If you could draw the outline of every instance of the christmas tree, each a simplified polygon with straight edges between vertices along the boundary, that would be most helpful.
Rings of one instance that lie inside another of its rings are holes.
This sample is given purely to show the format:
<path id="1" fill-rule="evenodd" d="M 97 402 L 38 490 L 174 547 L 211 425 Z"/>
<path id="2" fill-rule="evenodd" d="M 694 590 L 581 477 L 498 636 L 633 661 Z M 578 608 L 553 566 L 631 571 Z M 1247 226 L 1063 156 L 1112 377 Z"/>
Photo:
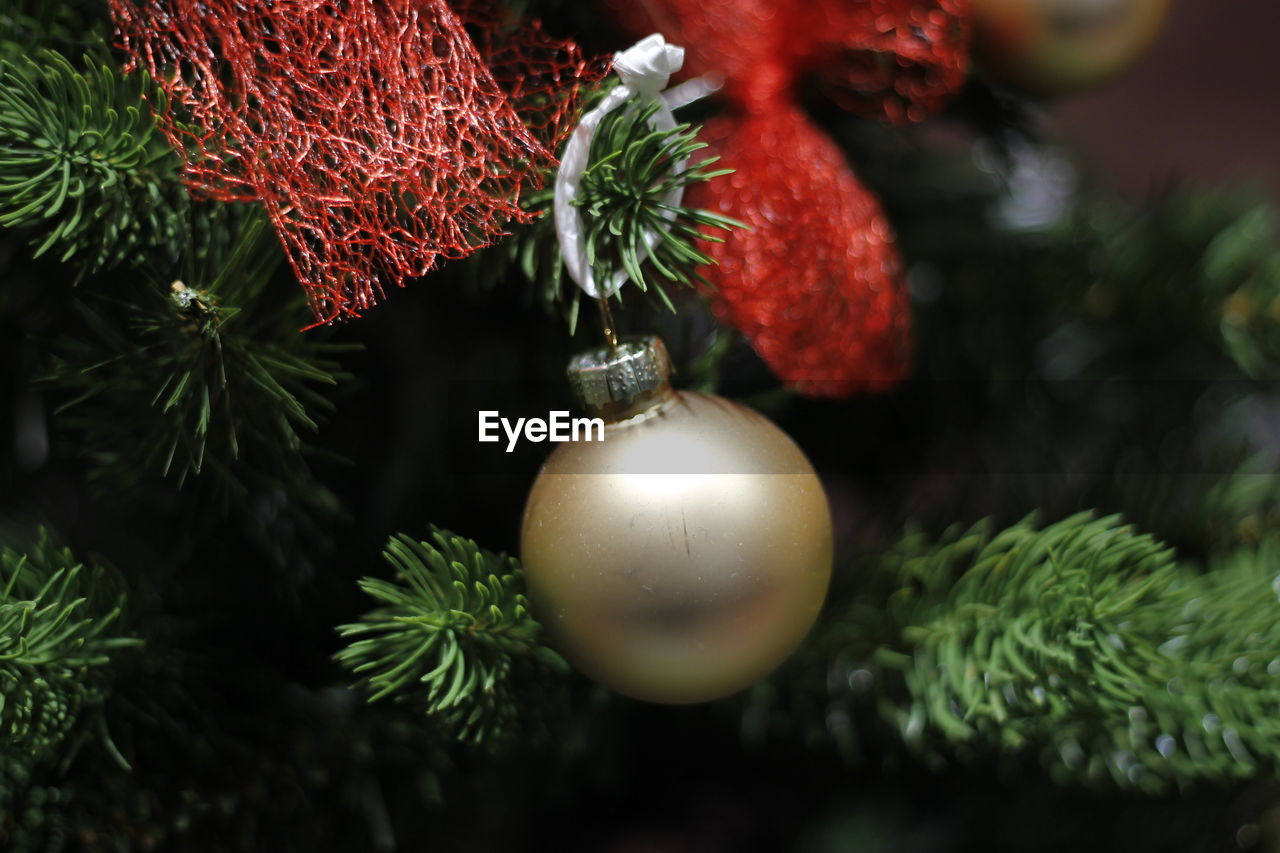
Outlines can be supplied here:
<path id="1" fill-rule="evenodd" d="M 18 850 L 1079 850 L 1280 851 L 1280 215 L 1273 203 L 1225 188 L 1179 187 L 1134 200 L 1080 169 L 1044 120 L 1059 96 L 1119 75 L 1157 36 L 1167 2 L 998 3 L 958 0 L 653 0 L 643 3 L 231 0 L 0 0 L 0 474 L 0 848 Z M 555 416 L 582 406 L 608 424 L 553 448 Z"/>

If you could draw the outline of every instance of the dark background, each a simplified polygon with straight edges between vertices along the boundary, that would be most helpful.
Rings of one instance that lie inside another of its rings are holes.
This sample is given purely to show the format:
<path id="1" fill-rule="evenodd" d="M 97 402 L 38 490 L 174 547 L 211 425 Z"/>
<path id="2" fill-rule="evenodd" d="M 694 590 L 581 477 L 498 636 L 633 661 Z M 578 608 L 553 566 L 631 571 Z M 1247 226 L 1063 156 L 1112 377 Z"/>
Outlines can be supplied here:
<path id="1" fill-rule="evenodd" d="M 1092 156 L 1106 178 L 1133 194 L 1170 179 L 1188 180 L 1200 184 L 1247 181 L 1280 198 L 1280 100 L 1275 89 L 1280 80 L 1280 56 L 1275 37 L 1280 28 L 1280 5 L 1260 0 L 1175 0 L 1164 32 L 1149 55 L 1125 76 L 1101 89 L 1069 99 L 1051 109 L 1065 136 L 1078 141 L 1083 151 Z"/>

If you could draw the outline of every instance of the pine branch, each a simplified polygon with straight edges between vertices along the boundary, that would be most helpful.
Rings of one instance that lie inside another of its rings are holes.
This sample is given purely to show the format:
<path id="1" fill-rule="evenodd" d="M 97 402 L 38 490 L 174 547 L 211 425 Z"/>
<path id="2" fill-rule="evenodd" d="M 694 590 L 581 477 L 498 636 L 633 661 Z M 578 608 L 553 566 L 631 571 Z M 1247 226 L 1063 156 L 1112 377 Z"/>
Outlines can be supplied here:
<path id="1" fill-rule="evenodd" d="M 706 282 L 697 268 L 713 262 L 698 246 L 698 241 L 723 241 L 714 231 L 744 226 L 735 220 L 685 205 L 669 207 L 664 200 L 673 187 L 685 187 L 727 175 L 733 170 L 711 168 L 718 157 L 689 163 L 690 158 L 707 145 L 696 140 L 699 129 L 683 123 L 669 131 L 655 131 L 648 123 L 658 106 L 649 105 L 640 109 L 619 108 L 605 116 L 593 137 L 588 166 L 583 175 L 578 201 L 585 224 L 589 260 L 596 281 L 607 281 L 621 268 L 640 291 L 655 293 L 668 309 L 675 310 L 661 282 L 689 285 Z M 567 288 L 551 210 L 554 192 L 548 189 L 528 197 L 529 210 L 543 215 L 533 224 L 517 230 L 507 245 L 506 257 L 517 264 L 526 278 L 537 283 L 540 300 L 548 305 L 566 302 L 571 330 L 576 324 L 581 292 L 576 286 Z M 646 229 L 661 235 L 644 263 L 639 262 Z M 685 167 L 675 172 L 675 163 L 686 161 Z"/>
<path id="2" fill-rule="evenodd" d="M 0 725 L 6 749 L 29 755 L 44 753 L 60 743 L 86 708 L 101 703 L 105 686 L 103 674 L 117 652 L 142 645 L 139 640 L 110 632 L 126 600 L 123 594 L 107 595 L 111 579 L 101 566 L 88 567 L 74 559 L 69 550 L 55 548 L 43 530 L 32 548 L 23 554 L 5 547 L 0 554 Z"/>
<path id="3" fill-rule="evenodd" d="M 696 269 L 713 261 L 696 247 L 696 239 L 720 242 L 724 239 L 699 229 L 703 227 L 726 229 L 745 226 L 735 220 L 707 211 L 681 206 L 671 209 L 664 200 L 673 189 L 731 174 L 731 169 L 710 170 L 718 158 L 708 158 L 675 172 L 673 165 L 707 146 L 696 140 L 697 130 L 684 123 L 669 131 L 654 131 L 648 123 L 659 107 L 653 103 L 642 109 L 629 111 L 624 107 L 605 116 L 592 141 L 590 163 L 583 176 L 578 200 L 587 221 L 587 254 L 597 280 L 606 282 L 620 268 L 642 292 L 651 287 L 639 260 L 647 230 L 661 235 L 649 255 L 649 266 L 666 280 L 680 284 L 707 283 Z M 670 310 L 674 309 L 661 286 L 655 280 L 654 289 Z M 666 220 L 673 211 L 675 219 Z"/>
<path id="4" fill-rule="evenodd" d="M 161 286 L 143 281 L 112 297 L 86 292 L 76 304 L 81 328 L 50 342 L 51 365 L 43 380 L 62 400 L 54 411 L 55 446 L 86 455 L 91 482 L 109 495 L 143 494 L 162 477 L 180 489 L 195 479 L 216 517 L 249 499 L 286 502 L 327 515 L 335 510 L 335 499 L 310 474 L 303 435 L 317 429 L 319 418 L 333 407 L 323 391 L 345 377 L 332 357 L 340 350 L 314 334 L 297 334 L 307 315 L 300 300 L 276 306 L 265 292 L 280 259 L 279 249 L 259 214 L 243 217 L 237 237 L 223 245 L 215 228 L 205 248 L 195 250 L 190 270 L 200 279 Z"/>
<path id="5" fill-rule="evenodd" d="M 334 657 L 357 675 L 371 702 L 387 697 L 414 703 L 460 739 L 478 743 L 511 726 L 536 683 L 550 673 L 564 674 L 568 666 L 556 653 L 539 642 L 540 627 L 529 613 L 518 561 L 482 550 L 473 542 L 433 527 L 431 544 L 400 535 L 390 540 L 383 557 L 395 568 L 395 583 L 367 577 L 359 586 L 382 605 L 357 622 L 337 628 L 351 643 Z"/>
<path id="6" fill-rule="evenodd" d="M 108 65 L 85 56 L 83 73 L 56 51 L 42 49 L 25 58 L 0 59 L 0 226 L 34 230 L 35 256 L 54 251 L 63 262 L 74 258 L 81 271 L 90 272 L 116 264 L 149 247 L 182 245 L 190 203 L 179 176 L 179 160 L 155 128 L 145 96 L 158 97 L 144 74 L 123 77 Z"/>
<path id="7" fill-rule="evenodd" d="M 829 622 L 810 649 L 810 661 L 821 667 L 827 719 L 877 716 L 898 732 L 909 749 L 929 760 L 1037 757 L 1059 781 L 1102 783 L 1154 792 L 1199 781 L 1224 781 L 1255 776 L 1280 766 L 1280 605 L 1276 602 L 1280 551 L 1275 542 L 1225 558 L 1203 575 L 1176 562 L 1170 549 L 1111 518 L 1081 514 L 1039 530 L 1031 519 L 995 534 L 986 523 L 933 544 L 911 533 L 886 561 L 888 587 L 860 599 Z M 792 700 L 813 712 L 813 703 L 799 686 Z"/>

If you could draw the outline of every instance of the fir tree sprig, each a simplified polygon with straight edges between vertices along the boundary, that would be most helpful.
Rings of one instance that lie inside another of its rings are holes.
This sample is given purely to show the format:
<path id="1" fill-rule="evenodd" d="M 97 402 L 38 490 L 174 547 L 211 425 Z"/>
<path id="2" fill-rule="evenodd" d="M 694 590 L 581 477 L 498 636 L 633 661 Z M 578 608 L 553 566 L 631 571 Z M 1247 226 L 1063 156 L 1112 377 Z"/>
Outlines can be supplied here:
<path id="1" fill-rule="evenodd" d="M 662 282 L 684 285 L 706 282 L 697 269 L 713 262 L 698 246 L 698 241 L 723 241 L 717 232 L 743 226 L 735 220 L 684 204 L 672 207 L 665 202 L 670 190 L 730 175 L 732 169 L 713 169 L 718 158 L 691 159 L 707 145 L 696 140 L 700 129 L 685 123 L 665 131 L 654 130 L 649 121 L 659 107 L 654 103 L 637 109 L 619 108 L 605 116 L 592 139 L 588 167 L 583 173 L 577 201 L 586 227 L 588 257 L 596 281 L 607 281 L 621 268 L 640 291 L 655 293 L 667 308 L 675 310 Z M 528 195 L 527 207 L 541 216 L 534 224 L 516 230 L 504 253 L 516 263 L 526 278 L 536 283 L 541 302 L 550 305 L 564 303 L 571 329 L 576 325 L 581 293 L 577 287 L 565 288 L 566 280 L 551 209 L 554 193 L 549 189 Z M 648 229 L 659 236 L 644 262 L 640 261 Z M 482 271 L 482 277 L 493 281 L 497 274 Z"/>
<path id="2" fill-rule="evenodd" d="M 731 169 L 711 169 L 719 158 L 710 157 L 675 171 L 675 163 L 686 161 L 707 145 L 696 140 L 698 129 L 684 123 L 669 131 L 653 130 L 649 123 L 659 106 L 655 102 L 637 110 L 617 109 L 604 117 L 592 141 L 590 162 L 581 179 L 579 202 L 587 223 L 586 238 L 587 255 L 597 281 L 608 281 L 619 268 L 644 292 L 652 287 L 669 309 L 675 310 L 658 280 L 647 277 L 640 258 L 647 231 L 659 236 L 648 256 L 648 265 L 664 279 L 678 284 L 707 283 L 696 268 L 713 262 L 710 257 L 697 248 L 696 240 L 724 241 L 708 228 L 726 230 L 743 225 L 732 218 L 686 206 L 671 207 L 664 199 L 674 189 L 732 174 Z"/>
<path id="3" fill-rule="evenodd" d="M 123 593 L 109 594 L 114 581 L 104 566 L 87 566 L 76 559 L 68 549 L 55 547 L 43 530 L 31 547 L 22 553 L 9 548 L 0 549 L 0 736 L 5 750 L 34 755 L 59 745 L 85 708 L 101 702 L 107 681 L 105 674 L 115 654 L 142 645 L 140 640 L 113 632 L 125 600 Z"/>
<path id="4" fill-rule="evenodd" d="M 114 497 L 145 490 L 166 479 L 180 489 L 195 479 L 208 498 L 205 508 L 218 517 L 243 501 L 261 501 L 287 491 L 287 503 L 331 515 L 336 500 L 310 473 L 304 437 L 334 405 L 324 392 L 346 377 L 334 359 L 339 349 L 313 334 L 297 334 L 306 317 L 300 298 L 280 305 L 265 292 L 281 256 L 262 215 L 244 210 L 237 235 L 222 246 L 216 229 L 191 266 L 198 280 L 164 285 L 141 281 L 110 296 L 85 292 L 77 303 L 81 329 L 50 344 L 50 364 L 43 381 L 55 395 L 54 447 L 82 454 L 90 464 L 90 481 Z"/>
<path id="5" fill-rule="evenodd" d="M 792 707 L 812 717 L 886 721 L 911 751 L 931 762 L 997 757 L 1015 762 L 1034 755 L 1059 782 L 1083 782 L 1156 792 L 1201 781 L 1222 782 L 1266 773 L 1280 765 L 1280 550 L 1275 541 L 1222 558 L 1206 573 L 1178 563 L 1171 549 L 1112 518 L 1081 514 L 1042 528 L 1031 518 L 998 533 L 987 523 L 949 533 L 936 543 L 913 532 L 884 560 L 886 585 L 830 616 L 809 651 L 815 667 L 808 684 L 827 697 L 825 713 L 796 681 Z"/>
<path id="6" fill-rule="evenodd" d="M 156 129 L 145 96 L 160 97 L 144 74 L 125 76 L 102 61 L 85 56 L 82 71 L 56 50 L 40 49 L 25 57 L 0 60 L 0 226 L 33 230 L 36 256 L 54 251 L 63 262 L 73 259 L 82 272 L 92 272 L 118 263 L 149 247 L 181 245 L 188 218 L 189 199 L 180 179 L 180 161 Z"/>
<path id="7" fill-rule="evenodd" d="M 523 575 L 516 560 L 481 549 L 472 541 L 433 527 L 430 543 L 402 535 L 391 538 L 383 555 L 395 571 L 395 582 L 368 577 L 360 582 L 361 589 L 383 605 L 363 616 L 361 622 L 340 626 L 337 631 L 351 643 L 334 657 L 355 674 L 372 702 L 387 697 L 414 704 L 460 739 L 479 743 L 515 723 L 526 691 L 550 680 L 545 676 L 567 672 L 564 659 L 540 642 L 540 625 L 532 618 L 523 591 Z"/>

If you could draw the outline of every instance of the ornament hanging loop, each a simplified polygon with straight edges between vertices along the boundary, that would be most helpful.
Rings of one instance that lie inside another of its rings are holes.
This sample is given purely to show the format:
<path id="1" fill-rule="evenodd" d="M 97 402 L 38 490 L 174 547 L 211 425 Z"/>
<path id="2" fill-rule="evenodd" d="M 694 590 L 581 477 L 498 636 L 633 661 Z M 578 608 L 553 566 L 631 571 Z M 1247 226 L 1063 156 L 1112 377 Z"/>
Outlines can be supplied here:
<path id="1" fill-rule="evenodd" d="M 652 102 L 660 104 L 649 121 L 655 130 L 670 131 L 677 126 L 671 109 L 692 99 L 682 86 L 672 92 L 682 92 L 676 103 L 669 103 L 663 94 L 671 75 L 680 70 L 684 59 L 684 48 L 668 44 L 660 34 L 653 34 L 615 55 L 613 68 L 622 81 L 598 105 L 583 117 L 566 146 L 555 180 L 554 209 L 555 224 L 564 262 L 569 275 L 589 296 L 601 300 L 602 310 L 608 311 L 603 301 L 617 292 L 627 278 L 625 271 L 619 270 L 605 283 L 596 282 L 588 256 L 584 223 L 576 201 L 579 196 L 581 180 L 589 162 L 591 142 L 600 123 L 607 114 L 622 106 L 635 96 L 639 96 L 629 109 Z M 677 186 L 664 197 L 664 217 L 669 223 L 673 220 L 683 195 L 683 187 Z M 650 230 L 644 234 L 643 245 L 638 253 L 638 262 L 642 262 L 660 238 L 658 231 Z M 685 160 L 672 164 L 675 171 L 684 170 Z M 611 318 L 605 324 L 612 330 Z M 702 94 L 710 89 L 704 84 Z"/>
<path id="2" fill-rule="evenodd" d="M 617 350 L 619 342 L 616 325 L 608 301 L 608 296 L 599 293 L 596 298 L 601 314 L 604 335 L 607 343 L 611 350 Z"/>

